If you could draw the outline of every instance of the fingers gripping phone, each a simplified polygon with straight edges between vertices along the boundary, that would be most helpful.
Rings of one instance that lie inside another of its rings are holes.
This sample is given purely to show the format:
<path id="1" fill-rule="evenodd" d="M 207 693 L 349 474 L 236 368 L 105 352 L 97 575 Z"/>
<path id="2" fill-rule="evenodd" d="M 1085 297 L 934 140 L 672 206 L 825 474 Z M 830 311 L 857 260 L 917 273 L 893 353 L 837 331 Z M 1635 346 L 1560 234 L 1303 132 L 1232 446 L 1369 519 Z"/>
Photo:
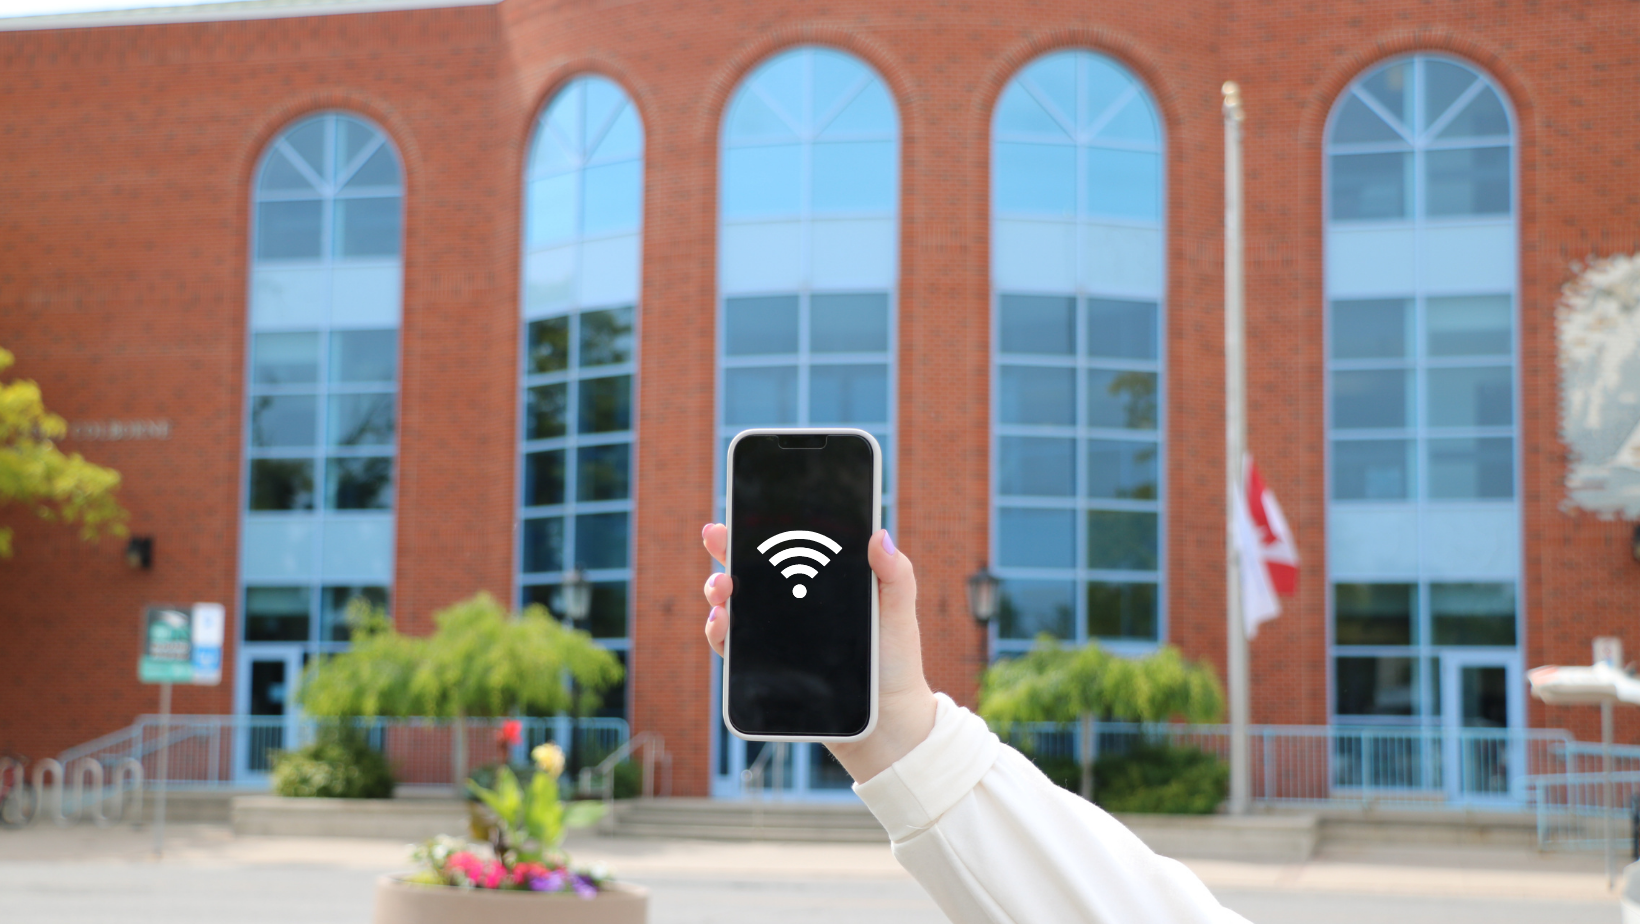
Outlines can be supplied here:
<path id="1" fill-rule="evenodd" d="M 881 449 L 871 434 L 856 429 L 757 430 L 738 433 L 729 446 L 726 507 L 728 535 L 726 567 L 733 580 L 723 672 L 723 721 L 733 733 L 749 740 L 842 742 L 861 738 L 873 731 L 878 715 L 878 585 L 867 558 L 867 547 L 881 520 Z"/>

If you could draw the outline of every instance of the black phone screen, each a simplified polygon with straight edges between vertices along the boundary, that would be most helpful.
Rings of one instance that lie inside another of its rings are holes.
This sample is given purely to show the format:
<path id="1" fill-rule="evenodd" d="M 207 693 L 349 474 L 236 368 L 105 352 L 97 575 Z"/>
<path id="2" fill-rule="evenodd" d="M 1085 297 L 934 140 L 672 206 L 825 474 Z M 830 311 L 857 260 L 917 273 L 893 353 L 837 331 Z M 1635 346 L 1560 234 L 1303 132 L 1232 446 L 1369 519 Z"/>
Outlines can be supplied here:
<path id="1" fill-rule="evenodd" d="M 733 578 L 726 707 L 731 726 L 742 734 L 803 737 L 845 737 L 862 733 L 871 719 L 871 574 L 867 553 L 877 501 L 873 446 L 861 435 L 834 434 L 745 435 L 735 444 L 730 464 L 730 570 Z"/>

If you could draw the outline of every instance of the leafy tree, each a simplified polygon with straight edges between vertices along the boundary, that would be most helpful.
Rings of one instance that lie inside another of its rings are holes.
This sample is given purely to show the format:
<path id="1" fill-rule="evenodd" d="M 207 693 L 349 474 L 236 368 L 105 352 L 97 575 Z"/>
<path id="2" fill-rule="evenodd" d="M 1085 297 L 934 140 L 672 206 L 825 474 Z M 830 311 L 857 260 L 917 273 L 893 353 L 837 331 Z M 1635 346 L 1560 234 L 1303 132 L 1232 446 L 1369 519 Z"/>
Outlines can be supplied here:
<path id="1" fill-rule="evenodd" d="M 562 627 L 540 604 L 514 614 L 485 592 L 435 613 L 436 631 L 427 637 L 399 634 L 381 609 L 357 598 L 348 608 L 353 644 L 350 651 L 315 660 L 308 668 L 296 698 L 309 715 L 329 717 L 428 716 L 456 719 L 459 730 L 467 717 L 590 711 L 600 703 L 602 692 L 620 682 L 624 672 L 615 656 L 596 645 L 586 633 Z M 455 733 L 455 776 L 466 777 L 465 733 Z"/>
<path id="2" fill-rule="evenodd" d="M 986 671 L 981 683 L 980 712 L 1004 733 L 1014 722 L 1082 723 L 1081 794 L 1091 800 L 1093 793 L 1094 744 L 1100 719 L 1155 723 L 1180 718 L 1193 722 L 1215 722 L 1223 714 L 1223 692 L 1210 665 L 1187 663 L 1173 646 L 1164 646 L 1148 657 L 1133 659 L 1116 656 L 1094 643 L 1069 649 L 1045 634 L 1033 649 L 1022 656 L 997 662 Z"/>
<path id="3" fill-rule="evenodd" d="M 67 432 L 63 418 L 46 410 L 38 384 L 30 380 L 15 380 L 0 384 L 0 508 L 10 503 L 22 504 L 44 520 L 79 525 L 82 540 L 91 541 L 104 534 L 124 535 L 126 514 L 113 495 L 121 480 L 117 471 L 88 462 L 78 453 L 63 454 L 53 443 Z M 12 556 L 13 527 L 0 526 L 0 559 Z M 0 373 L 14 364 L 14 355 L 0 347 Z"/>

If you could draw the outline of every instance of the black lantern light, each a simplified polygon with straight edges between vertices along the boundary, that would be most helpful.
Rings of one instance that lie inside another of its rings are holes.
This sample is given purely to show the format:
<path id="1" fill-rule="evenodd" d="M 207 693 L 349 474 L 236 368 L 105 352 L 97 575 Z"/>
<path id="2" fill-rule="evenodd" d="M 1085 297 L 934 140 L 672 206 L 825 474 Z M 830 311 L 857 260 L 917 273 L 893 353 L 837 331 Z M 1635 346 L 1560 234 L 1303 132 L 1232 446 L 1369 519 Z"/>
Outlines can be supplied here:
<path id="1" fill-rule="evenodd" d="M 579 624 L 589 616 L 591 601 L 591 583 L 587 580 L 584 570 L 578 566 L 565 576 L 562 588 L 565 615 L 571 624 Z"/>
<path id="2" fill-rule="evenodd" d="M 982 568 L 970 576 L 967 583 L 970 612 L 974 619 L 983 624 L 989 623 L 995 616 L 999 608 L 1000 596 L 1000 580 L 989 572 L 988 568 Z"/>
<path id="3" fill-rule="evenodd" d="M 151 570 L 153 562 L 153 552 L 154 540 L 152 536 L 131 536 L 128 540 L 124 554 L 125 563 L 133 570 Z"/>
<path id="4" fill-rule="evenodd" d="M 1631 552 L 1636 561 L 1640 563 L 1640 524 L 1636 524 L 1632 537 L 1631 544 Z"/>

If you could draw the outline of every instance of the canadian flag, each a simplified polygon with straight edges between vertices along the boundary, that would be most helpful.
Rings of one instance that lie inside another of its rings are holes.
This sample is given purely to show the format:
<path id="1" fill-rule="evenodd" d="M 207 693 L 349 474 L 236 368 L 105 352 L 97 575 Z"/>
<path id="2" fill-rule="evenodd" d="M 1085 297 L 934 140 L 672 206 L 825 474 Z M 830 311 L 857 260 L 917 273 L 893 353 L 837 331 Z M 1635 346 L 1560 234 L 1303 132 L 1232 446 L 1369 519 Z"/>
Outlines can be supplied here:
<path id="1" fill-rule="evenodd" d="M 1250 455 L 1244 456 L 1245 490 L 1235 497 L 1235 537 L 1240 564 L 1243 613 L 1248 639 L 1256 636 L 1259 625 L 1278 616 L 1281 611 L 1280 596 L 1290 596 L 1296 591 L 1298 576 L 1298 556 L 1290 529 L 1274 494 L 1266 487 Z"/>

